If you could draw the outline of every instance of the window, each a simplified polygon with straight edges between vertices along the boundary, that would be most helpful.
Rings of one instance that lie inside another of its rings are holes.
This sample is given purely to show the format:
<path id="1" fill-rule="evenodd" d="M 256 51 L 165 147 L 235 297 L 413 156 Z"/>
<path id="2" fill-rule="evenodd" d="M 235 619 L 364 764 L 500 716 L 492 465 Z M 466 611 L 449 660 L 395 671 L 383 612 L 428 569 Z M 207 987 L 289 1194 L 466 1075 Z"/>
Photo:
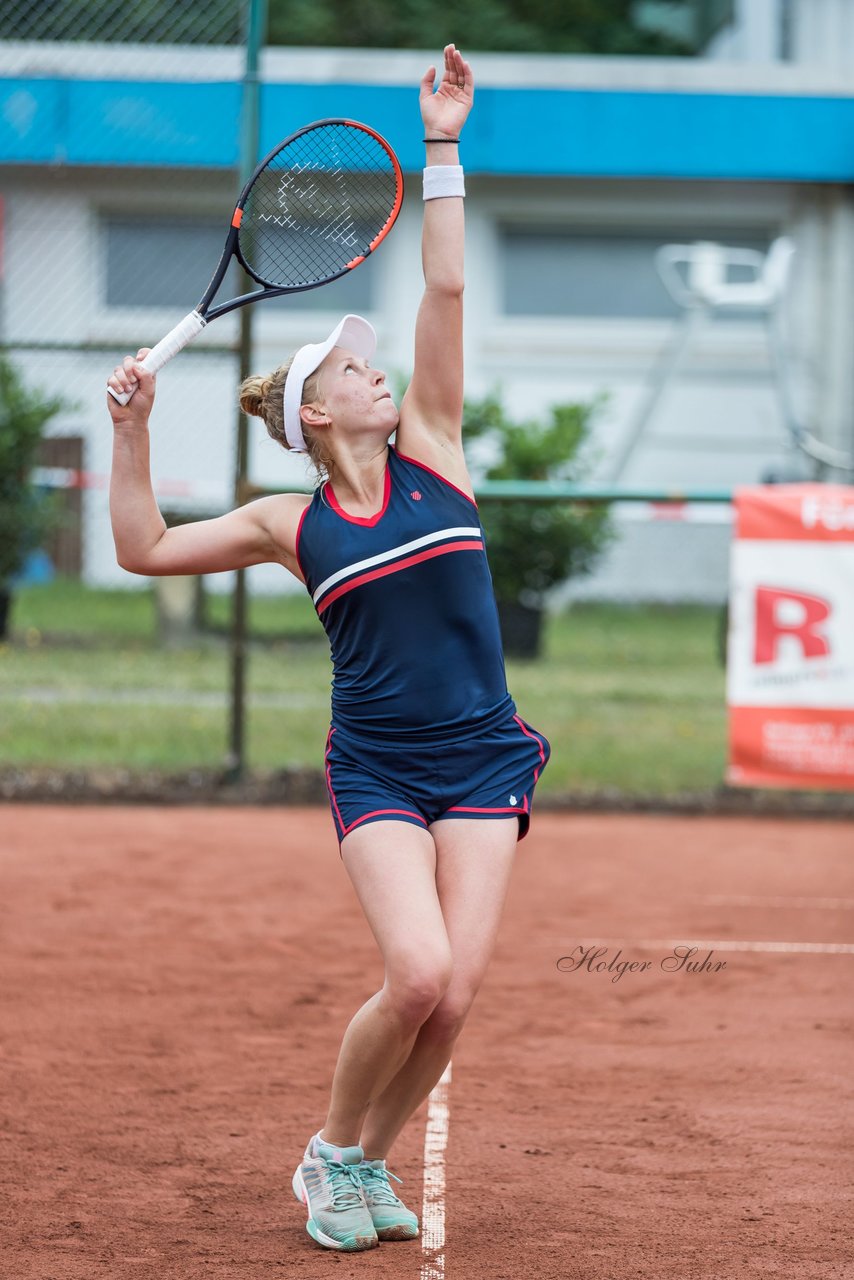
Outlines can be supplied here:
<path id="1" fill-rule="evenodd" d="M 706 240 L 766 252 L 770 239 L 753 228 L 748 231 L 705 227 L 690 230 L 666 228 L 657 233 L 613 232 L 581 229 L 568 232 L 564 230 L 505 228 L 500 237 L 502 265 L 504 314 L 512 316 L 551 316 L 597 318 L 672 318 L 682 313 L 660 279 L 655 263 L 655 252 L 661 245 Z M 752 279 L 752 273 L 747 269 L 730 271 L 729 279 Z"/>
<path id="2" fill-rule="evenodd" d="M 110 307 L 161 307 L 187 311 L 200 299 L 208 285 L 222 250 L 226 230 L 222 219 L 140 218 L 109 216 L 104 221 L 106 252 L 106 304 Z M 373 262 L 371 258 L 341 279 L 319 288 L 270 300 L 263 306 L 305 310 L 364 311 L 372 309 L 374 290 Z M 237 295 L 240 286 L 238 270 L 232 265 L 218 292 L 214 305 Z"/>

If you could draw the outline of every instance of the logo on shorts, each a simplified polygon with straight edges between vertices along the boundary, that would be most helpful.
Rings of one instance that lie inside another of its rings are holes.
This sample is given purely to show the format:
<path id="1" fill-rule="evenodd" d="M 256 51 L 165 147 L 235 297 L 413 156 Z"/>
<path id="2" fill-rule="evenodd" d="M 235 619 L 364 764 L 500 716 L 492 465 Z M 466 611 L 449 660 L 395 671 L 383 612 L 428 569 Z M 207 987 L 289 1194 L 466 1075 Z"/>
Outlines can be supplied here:
<path id="1" fill-rule="evenodd" d="M 418 490 L 413 490 L 410 495 L 413 500 L 418 501 L 422 500 L 422 493 Z"/>
<path id="2" fill-rule="evenodd" d="M 511 794 L 509 797 L 509 803 L 514 806 L 518 804 L 516 796 Z"/>

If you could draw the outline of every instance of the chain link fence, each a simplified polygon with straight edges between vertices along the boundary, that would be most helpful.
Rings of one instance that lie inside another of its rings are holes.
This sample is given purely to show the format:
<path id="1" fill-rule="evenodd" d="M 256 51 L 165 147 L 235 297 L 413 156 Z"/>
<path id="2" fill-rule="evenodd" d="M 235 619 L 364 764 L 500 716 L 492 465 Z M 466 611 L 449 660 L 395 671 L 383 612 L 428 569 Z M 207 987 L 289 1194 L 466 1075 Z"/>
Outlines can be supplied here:
<path id="1" fill-rule="evenodd" d="M 81 576 L 90 585 L 137 585 L 115 563 L 108 508 L 111 433 L 104 405 L 104 384 L 111 367 L 125 354 L 154 343 L 201 297 L 219 255 L 238 178 L 242 78 L 249 4 L 226 0 L 174 5 L 158 0 L 7 0 L 0 22 L 0 70 L 3 98 L 2 282 L 0 340 L 25 385 L 62 398 L 63 408 L 50 422 L 38 479 L 65 492 L 66 517 L 48 549 L 56 570 Z M 236 414 L 237 322 L 223 323 L 185 354 L 159 388 L 152 434 L 152 472 L 160 506 L 168 517 L 225 510 L 231 503 Z"/>
<path id="2" fill-rule="evenodd" d="M 116 563 L 109 508 L 112 432 L 106 405 L 106 379 L 118 360 L 161 339 L 202 297 L 220 257 L 241 177 L 250 18 L 257 10 L 250 0 L 193 0 L 178 5 L 154 0 L 6 0 L 0 16 L 0 356 L 33 401 L 62 401 L 46 425 L 34 477 L 61 507 L 58 525 L 13 582 L 8 645 L 2 644 L 9 583 L 0 576 L 0 775 L 19 767 L 216 768 L 233 759 L 228 750 L 229 666 L 222 641 L 228 635 L 234 574 L 145 580 Z M 169 524 L 221 514 L 234 506 L 241 334 L 239 311 L 216 321 L 161 374 L 151 426 L 151 473 L 158 504 Z M 298 767 L 323 746 L 314 722 L 328 715 L 328 661 L 300 639 L 322 639 L 295 580 L 278 564 L 250 569 L 250 635 L 261 642 L 252 673 L 261 690 L 250 695 L 260 760 Z M 357 310 L 370 306 L 371 272 L 353 283 L 254 309 L 253 364 L 271 369 L 304 340 L 305 310 Z M 254 419 L 250 436 L 250 480 L 281 488 L 306 486 L 306 463 L 287 456 Z M 282 137 L 306 121 L 262 110 L 262 129 Z M 313 656 L 306 669 L 276 656 L 284 635 Z M 219 300 L 244 290 L 234 270 L 220 289 Z"/>
<path id="3" fill-rule="evenodd" d="M 3 267 L 0 288 L 0 343 L 27 384 L 63 398 L 63 409 L 50 423 L 39 478 L 67 491 L 65 528 L 50 550 L 59 570 L 79 574 L 92 586 L 139 586 L 115 561 L 108 509 L 111 434 L 104 404 L 105 377 L 124 355 L 157 342 L 202 297 L 221 252 L 240 176 L 249 0 L 211 0 L 173 5 L 161 0 L 11 0 L 0 17 L 0 89 Z M 152 478 L 166 520 L 220 513 L 233 505 L 240 315 L 236 312 L 213 325 L 161 376 L 152 427 Z M 304 339 L 305 311 L 369 308 L 372 279 L 367 267 L 355 279 L 257 308 L 254 349 L 259 369 L 273 368 Z M 251 433 L 254 477 L 273 487 L 307 483 L 305 467 L 283 453 L 261 428 Z M 253 570 L 253 589 L 276 592 L 287 585 L 276 565 Z M 233 270 L 218 294 L 220 300 L 243 290 Z M 267 121 L 277 138 L 306 121 Z M 207 583 L 212 590 L 229 590 L 230 574 Z"/>
<path id="4" fill-rule="evenodd" d="M 240 45 L 244 38 L 246 6 L 236 0 L 174 4 L 171 0 L 7 0 L 0 18 L 0 39 L 6 41 L 73 42 L 77 45 L 102 41 L 112 43 L 215 45 Z"/>

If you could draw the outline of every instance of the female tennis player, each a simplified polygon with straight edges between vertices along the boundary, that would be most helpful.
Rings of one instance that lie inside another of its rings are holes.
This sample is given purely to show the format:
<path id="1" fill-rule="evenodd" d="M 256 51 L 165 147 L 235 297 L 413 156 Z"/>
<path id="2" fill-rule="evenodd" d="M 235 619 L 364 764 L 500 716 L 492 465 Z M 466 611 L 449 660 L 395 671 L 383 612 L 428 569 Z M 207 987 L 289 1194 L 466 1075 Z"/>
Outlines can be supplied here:
<path id="1" fill-rule="evenodd" d="M 365 319 L 347 315 L 324 341 L 303 347 L 271 375 L 247 379 L 240 391 L 243 410 L 262 416 L 271 435 L 288 448 L 308 453 L 322 480 L 312 496 L 288 494 L 259 499 L 219 518 L 166 530 L 150 484 L 147 424 L 154 396 L 154 378 L 129 356 L 109 379 L 115 390 L 139 389 L 125 408 L 108 398 L 116 433 L 110 505 L 118 560 L 126 569 L 147 575 L 213 572 L 278 561 L 306 584 L 331 643 L 334 671 L 331 724 L 326 745 L 326 779 L 341 855 L 385 963 L 384 985 L 356 1013 L 345 1032 L 335 1069 L 328 1111 L 292 1178 L 293 1191 L 306 1208 L 308 1234 L 325 1248 L 351 1251 L 418 1236 L 418 1218 L 395 1194 L 386 1160 L 398 1133 L 441 1077 L 482 980 L 494 946 L 517 842 L 527 833 L 535 784 L 551 752 L 546 739 L 518 716 L 506 684 L 497 613 L 481 527 L 462 448 L 464 185 L 456 145 L 474 99 L 471 67 L 449 44 L 438 89 L 433 66 L 420 83 L 420 102 L 426 148 L 422 252 L 425 289 L 417 317 L 413 377 L 398 410 L 374 361 L 375 332 Z"/>

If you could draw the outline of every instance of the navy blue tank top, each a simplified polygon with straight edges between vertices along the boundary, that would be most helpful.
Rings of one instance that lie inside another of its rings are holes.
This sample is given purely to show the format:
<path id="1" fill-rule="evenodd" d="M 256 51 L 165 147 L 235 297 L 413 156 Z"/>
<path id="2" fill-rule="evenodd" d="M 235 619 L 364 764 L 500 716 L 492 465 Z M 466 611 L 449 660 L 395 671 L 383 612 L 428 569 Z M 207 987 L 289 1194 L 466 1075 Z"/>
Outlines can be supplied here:
<path id="1" fill-rule="evenodd" d="M 494 590 L 486 556 L 484 534 L 474 501 L 427 466 L 406 457 L 389 444 L 382 510 L 367 519 L 344 514 L 328 481 L 316 491 L 299 524 L 296 541 L 297 560 L 330 642 L 333 664 L 332 723 L 346 732 L 377 739 L 401 740 L 459 738 L 485 730 L 516 711 L 507 686 Z"/>

